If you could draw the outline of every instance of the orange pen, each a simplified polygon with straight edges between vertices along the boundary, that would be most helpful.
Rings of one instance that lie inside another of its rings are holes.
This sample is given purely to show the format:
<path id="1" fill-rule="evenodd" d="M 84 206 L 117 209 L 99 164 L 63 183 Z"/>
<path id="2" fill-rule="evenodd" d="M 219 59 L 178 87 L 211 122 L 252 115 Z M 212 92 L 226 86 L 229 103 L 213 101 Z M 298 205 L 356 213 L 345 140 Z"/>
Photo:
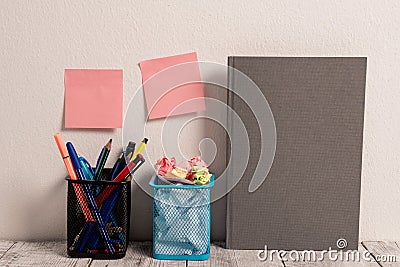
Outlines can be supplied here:
<path id="1" fill-rule="evenodd" d="M 66 168 L 71 180 L 78 180 L 78 178 L 76 174 L 66 147 L 64 142 L 60 134 L 61 133 L 56 133 L 54 136 L 55 141 L 57 145 L 64 162 Z M 83 192 L 82 187 L 78 184 L 73 184 L 73 186 L 81 208 L 84 214 L 86 222 L 94 222 L 94 220 L 90 211 Z"/>

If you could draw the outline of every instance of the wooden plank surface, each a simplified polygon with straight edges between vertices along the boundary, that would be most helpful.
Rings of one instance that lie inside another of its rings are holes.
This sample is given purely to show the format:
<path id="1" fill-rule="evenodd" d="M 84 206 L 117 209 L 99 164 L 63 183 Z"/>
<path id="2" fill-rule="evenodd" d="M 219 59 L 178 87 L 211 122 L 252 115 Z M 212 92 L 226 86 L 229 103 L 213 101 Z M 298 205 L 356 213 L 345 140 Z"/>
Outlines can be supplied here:
<path id="1" fill-rule="evenodd" d="M 234 251 L 232 250 L 228 250 L 216 245 L 211 245 L 210 252 L 210 257 L 208 260 L 204 261 L 188 261 L 187 264 L 188 267 L 197 267 L 216 266 L 222 266 L 231 267 L 238 266 L 235 260 L 234 259 Z"/>
<path id="2" fill-rule="evenodd" d="M 92 261 L 90 266 L 97 267 L 108 266 L 106 267 L 121 266 L 145 266 L 143 263 L 147 262 L 144 260 L 152 255 L 149 255 L 151 243 L 130 243 L 127 250 L 126 255 L 124 258 L 116 260 L 95 260 L 95 259 Z"/>
<path id="3" fill-rule="evenodd" d="M 289 260 L 284 262 L 280 261 L 276 254 L 272 261 L 268 259 L 264 261 L 259 260 L 257 255 L 259 251 L 251 250 L 228 250 L 223 248 L 221 244 L 212 244 L 210 259 L 203 261 L 164 261 L 153 259 L 151 253 L 151 242 L 134 242 L 129 244 L 127 254 L 123 259 L 117 260 L 93 260 L 86 258 L 69 258 L 66 253 L 66 243 L 61 241 L 57 242 L 24 242 L 0 241 L 0 266 L 47 266 L 51 267 L 56 266 L 105 266 L 109 267 L 116 266 L 148 266 L 161 267 L 165 266 L 180 267 L 188 266 L 192 267 L 215 266 L 225 266 L 234 267 L 249 266 L 294 267 L 311 266 L 315 267 L 320 266 L 341 266 L 348 267 L 352 266 L 359 267 L 363 266 L 367 267 L 386 266 L 400 266 L 400 248 L 400 244 L 396 242 L 385 242 L 381 241 L 373 242 L 364 242 L 359 246 L 360 256 L 360 261 L 330 261 L 328 255 L 325 255 L 323 262 L 302 260 L 298 261 L 291 261 L 289 256 L 285 257 Z M 379 261 L 379 265 L 375 260 L 377 256 L 391 256 L 395 256 L 396 262 Z M 369 262 L 364 259 L 362 255 L 365 251 L 370 251 L 372 261 Z M 317 259 L 321 256 L 321 252 L 316 252 Z"/>
<path id="4" fill-rule="evenodd" d="M 360 254 L 359 260 L 353 260 L 352 256 L 348 257 L 351 259 L 347 260 L 343 251 L 343 260 L 340 260 L 338 254 L 334 253 L 332 257 L 338 256 L 338 260 L 330 260 L 327 252 L 323 257 L 323 261 L 318 260 L 322 258 L 322 252 L 317 250 L 316 254 L 316 260 L 310 260 L 291 261 L 289 255 L 285 257 L 289 260 L 284 263 L 286 267 L 297 267 L 310 266 L 316 267 L 322 266 L 327 267 L 334 266 L 353 267 L 351 266 L 360 267 L 379 267 L 379 264 L 375 262 L 371 256 L 371 261 L 365 260 L 362 254 L 367 250 L 360 244 L 358 248 Z M 335 247 L 331 249 L 336 249 Z"/>
<path id="5" fill-rule="evenodd" d="M 12 241 L 10 241 L 0 240 L 0 260 L 6 252 L 16 243 Z"/>
<path id="6" fill-rule="evenodd" d="M 144 252 L 144 256 L 138 266 L 149 267 L 170 267 L 168 266 L 175 267 L 185 267 L 186 265 L 186 261 L 182 261 L 162 260 L 157 260 L 152 257 L 152 243 L 150 242 L 146 242 L 146 245 L 143 249 L 143 243 L 133 243 L 137 246 L 142 248 Z"/>
<path id="7" fill-rule="evenodd" d="M 398 242 L 376 241 L 363 241 L 362 243 L 365 248 L 378 260 L 379 265 L 386 267 L 387 266 L 400 266 L 400 247 L 398 243 Z M 390 255 L 391 255 L 395 257 L 396 262 L 385 260 L 381 257 L 385 256 L 386 257 Z"/>
<path id="8" fill-rule="evenodd" d="M 186 261 L 163 261 L 157 260 L 152 258 L 151 249 L 152 251 L 152 246 L 151 242 L 131 242 L 128 247 L 126 255 L 123 259 L 115 260 L 93 260 L 90 265 L 90 267 L 114 267 L 121 266 L 141 266 L 145 267 L 149 266 L 160 267 L 164 266 L 181 267 L 186 267 Z"/>
<path id="9" fill-rule="evenodd" d="M 284 267 L 284 266 L 283 262 L 276 257 L 272 258 L 272 261 L 268 259 L 264 260 L 260 260 L 258 256 L 258 251 L 256 250 L 234 250 L 234 259 L 237 265 L 238 266 L 267 267 Z M 262 253 L 260 256 L 263 257 Z"/>
<path id="10" fill-rule="evenodd" d="M 63 242 L 17 242 L 1 257 L 0 262 L 0 266 L 46 266 L 50 267 L 59 266 L 88 266 L 91 260 L 89 259 L 68 258 L 66 252 L 66 242 L 62 241 Z"/>

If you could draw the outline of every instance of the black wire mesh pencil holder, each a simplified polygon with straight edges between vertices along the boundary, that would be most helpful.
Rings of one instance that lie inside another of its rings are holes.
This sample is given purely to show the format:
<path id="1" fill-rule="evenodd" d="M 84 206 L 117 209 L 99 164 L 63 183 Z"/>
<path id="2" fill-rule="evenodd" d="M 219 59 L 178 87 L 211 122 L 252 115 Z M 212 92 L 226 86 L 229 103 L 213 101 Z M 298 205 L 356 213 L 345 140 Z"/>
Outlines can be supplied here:
<path id="1" fill-rule="evenodd" d="M 70 257 L 87 257 L 99 259 L 116 259 L 124 257 L 127 250 L 129 239 L 130 212 L 131 206 L 131 181 L 115 182 L 102 180 L 98 181 L 88 180 L 72 180 L 66 178 L 68 183 L 67 204 L 67 252 Z M 89 203 L 88 192 L 92 195 L 101 219 L 98 219 L 94 213 L 93 208 Z M 99 221 L 103 220 L 102 225 Z"/>

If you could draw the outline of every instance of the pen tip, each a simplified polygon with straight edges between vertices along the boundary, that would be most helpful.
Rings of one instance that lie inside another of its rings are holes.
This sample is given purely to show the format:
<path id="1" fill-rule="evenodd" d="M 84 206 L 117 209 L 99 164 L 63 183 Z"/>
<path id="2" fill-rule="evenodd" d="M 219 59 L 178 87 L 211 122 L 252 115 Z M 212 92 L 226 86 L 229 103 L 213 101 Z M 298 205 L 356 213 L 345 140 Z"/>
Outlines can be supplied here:
<path id="1" fill-rule="evenodd" d="M 143 143 L 147 144 L 148 140 L 149 139 L 145 138 L 143 139 Z"/>

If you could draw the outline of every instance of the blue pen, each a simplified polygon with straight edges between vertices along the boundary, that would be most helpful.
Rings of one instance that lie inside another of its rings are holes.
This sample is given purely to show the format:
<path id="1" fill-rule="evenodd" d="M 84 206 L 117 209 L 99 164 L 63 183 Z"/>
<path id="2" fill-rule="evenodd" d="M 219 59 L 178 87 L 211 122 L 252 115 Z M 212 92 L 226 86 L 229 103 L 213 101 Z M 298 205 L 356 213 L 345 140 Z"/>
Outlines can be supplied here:
<path id="1" fill-rule="evenodd" d="M 79 157 L 80 164 L 82 168 L 85 178 L 89 180 L 94 180 L 94 174 L 93 170 L 90 165 L 90 164 L 85 158 L 81 157 Z M 95 184 L 91 185 L 90 186 L 94 195 L 95 196 L 97 196 L 100 192 L 100 186 Z"/>
<path id="2" fill-rule="evenodd" d="M 112 215 L 112 212 L 113 210 L 121 190 L 121 189 L 120 185 L 111 195 L 111 196 L 106 199 L 103 204 L 101 210 L 101 215 L 104 221 L 107 223 Z M 92 235 L 92 237 L 90 241 L 90 244 L 93 244 L 94 247 L 97 247 L 98 240 L 98 236 L 96 236 Z M 120 237 L 122 236 L 120 235 L 119 235 Z"/>
<path id="3" fill-rule="evenodd" d="M 87 184 L 83 184 L 83 189 L 86 196 L 89 207 L 92 212 L 92 214 L 96 221 L 99 229 L 100 234 L 104 241 L 106 247 L 112 255 L 115 252 L 110 240 L 109 236 L 106 230 L 104 222 L 97 207 L 96 203 L 90 189 Z M 67 142 L 66 146 L 77 175 L 80 180 L 87 180 L 83 172 L 76 152 L 71 142 Z"/>
<path id="4" fill-rule="evenodd" d="M 93 180 L 94 174 L 92 169 L 89 163 L 85 158 L 81 157 L 79 157 L 80 164 L 82 168 L 83 172 L 85 176 L 88 180 Z"/>
<path id="5" fill-rule="evenodd" d="M 94 172 L 90 164 L 85 158 L 81 157 L 79 157 L 80 164 L 82 168 L 84 174 L 87 180 L 94 180 Z M 101 186 L 97 184 L 90 185 L 90 186 L 95 197 L 96 196 L 100 193 Z"/>
<path id="6" fill-rule="evenodd" d="M 110 174 L 107 176 L 108 180 L 112 181 L 115 177 L 122 169 L 123 168 L 121 168 L 123 164 L 121 163 L 125 163 L 125 161 L 124 157 L 125 153 L 123 152 L 122 152 L 120 157 L 115 163 L 112 169 Z"/>
<path id="7" fill-rule="evenodd" d="M 109 177 L 109 180 L 112 181 L 114 179 L 118 172 L 121 162 L 120 160 L 117 160 L 113 168 Z"/>
<path id="8" fill-rule="evenodd" d="M 84 252 L 85 250 L 85 246 L 88 241 L 89 236 L 85 233 L 93 231 L 95 224 L 94 222 L 86 222 L 83 228 L 79 234 L 79 236 L 77 240 L 76 239 L 76 244 L 73 246 L 74 250 L 78 251 L 79 252 Z"/>
<path id="9" fill-rule="evenodd" d="M 115 227 L 118 227 L 118 222 L 116 217 L 111 213 L 110 218 L 111 221 Z M 118 232 L 118 235 L 119 239 L 123 241 L 124 239 L 124 237 L 121 231 L 119 234 Z"/>

